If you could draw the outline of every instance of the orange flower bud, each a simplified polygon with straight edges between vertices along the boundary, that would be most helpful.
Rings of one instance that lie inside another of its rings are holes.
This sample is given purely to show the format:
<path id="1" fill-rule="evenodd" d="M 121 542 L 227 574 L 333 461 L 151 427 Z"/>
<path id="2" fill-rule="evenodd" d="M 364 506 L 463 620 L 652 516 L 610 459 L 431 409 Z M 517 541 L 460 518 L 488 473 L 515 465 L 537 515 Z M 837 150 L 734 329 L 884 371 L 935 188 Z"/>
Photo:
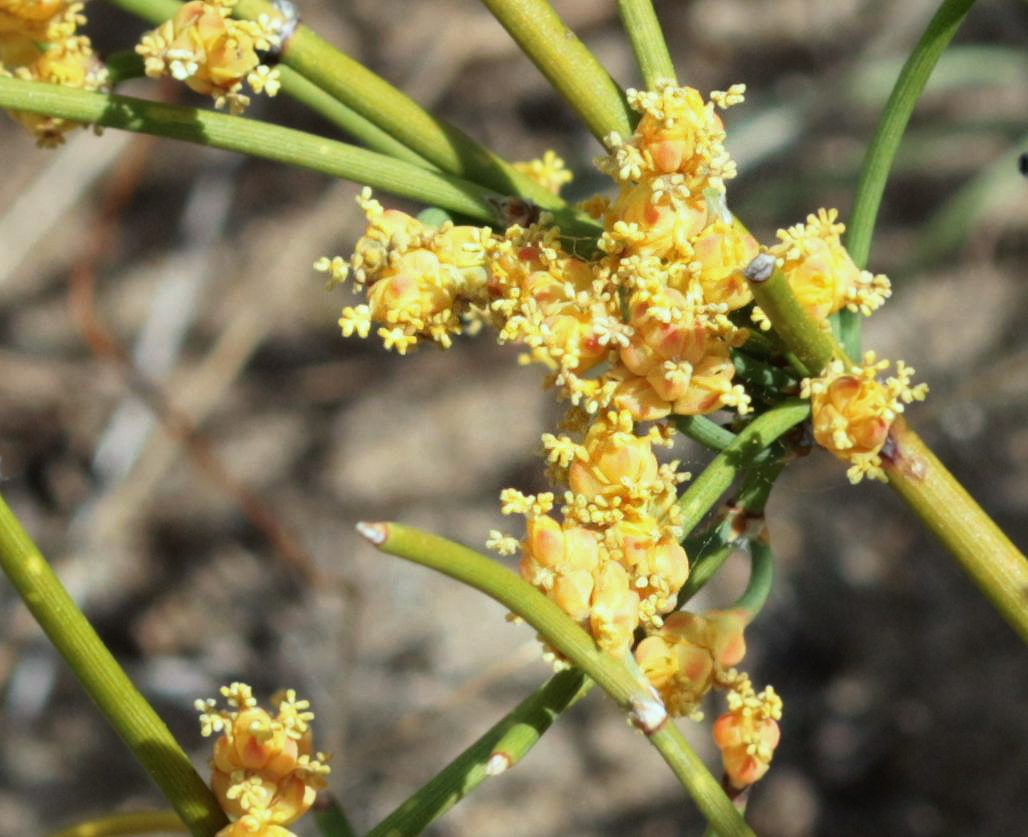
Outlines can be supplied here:
<path id="1" fill-rule="evenodd" d="M 780 739 L 780 730 L 777 722 L 781 717 L 782 703 L 769 686 L 761 695 L 754 695 L 751 688 L 746 694 L 729 693 L 730 709 L 714 723 L 712 732 L 716 744 L 721 751 L 726 776 L 734 787 L 741 789 L 759 780 L 768 770 L 773 753 Z"/>

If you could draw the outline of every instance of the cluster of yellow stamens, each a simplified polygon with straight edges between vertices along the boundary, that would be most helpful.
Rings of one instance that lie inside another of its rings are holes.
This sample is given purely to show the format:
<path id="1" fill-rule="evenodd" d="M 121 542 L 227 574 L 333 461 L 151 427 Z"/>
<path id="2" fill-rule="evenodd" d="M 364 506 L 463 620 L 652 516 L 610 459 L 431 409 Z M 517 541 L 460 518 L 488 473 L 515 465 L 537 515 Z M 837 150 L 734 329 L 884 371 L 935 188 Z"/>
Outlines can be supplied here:
<path id="1" fill-rule="evenodd" d="M 0 74 L 18 78 L 93 90 L 105 88 L 108 78 L 106 69 L 93 52 L 89 38 L 79 33 L 77 29 L 86 22 L 82 13 L 83 3 L 65 0 L 0 0 Z M 64 135 L 80 124 L 55 117 L 24 112 L 12 112 L 12 116 L 33 132 L 40 146 L 53 147 L 63 142 Z"/>
<path id="2" fill-rule="evenodd" d="M 801 395 L 811 399 L 814 435 L 817 442 L 836 456 L 850 464 L 847 474 L 851 482 L 858 483 L 864 476 L 884 481 L 886 477 L 882 467 L 881 453 L 893 421 L 906 405 L 925 398 L 927 390 L 926 384 L 911 385 L 914 370 L 902 361 L 897 362 L 896 374 L 881 384 L 876 377 L 889 368 L 890 362 L 886 360 L 878 361 L 874 352 L 866 352 L 862 364 L 851 367 L 838 360 L 831 361 L 819 378 L 803 380 Z"/>
<path id="3" fill-rule="evenodd" d="M 319 752 L 312 755 L 310 722 L 314 717 L 306 700 L 298 700 L 292 690 L 276 694 L 271 701 L 279 708 L 275 716 L 258 706 L 249 686 L 237 682 L 220 690 L 229 708 L 218 709 L 215 699 L 197 700 L 195 706 L 200 713 L 201 731 L 204 736 L 221 733 L 214 743 L 211 786 L 232 823 L 218 833 L 218 837 L 291 837 L 292 833 L 284 828 L 301 817 L 312 805 L 318 790 L 324 787 L 329 770 L 326 756 Z"/>
<path id="4" fill-rule="evenodd" d="M 837 210 L 820 209 L 817 214 L 808 215 L 806 222 L 777 232 L 779 243 L 768 249 L 776 258 L 799 302 L 812 317 L 821 320 L 844 308 L 867 315 L 879 308 L 891 294 L 890 282 L 885 275 L 874 275 L 857 267 L 842 244 L 841 239 L 845 226 L 837 221 Z M 755 308 L 752 318 L 765 330 L 771 326 L 761 309 Z"/>
<path id="5" fill-rule="evenodd" d="M 280 87 L 277 70 L 262 64 L 256 52 L 280 46 L 282 18 L 264 17 L 257 21 L 232 19 L 231 12 L 237 0 L 192 0 L 181 6 L 174 16 L 143 37 L 135 51 L 144 57 L 146 74 L 154 78 L 169 75 L 199 93 L 212 96 L 217 108 L 228 106 L 231 113 L 241 113 L 251 101 L 242 91 L 244 79 L 254 92 L 274 96 Z"/>

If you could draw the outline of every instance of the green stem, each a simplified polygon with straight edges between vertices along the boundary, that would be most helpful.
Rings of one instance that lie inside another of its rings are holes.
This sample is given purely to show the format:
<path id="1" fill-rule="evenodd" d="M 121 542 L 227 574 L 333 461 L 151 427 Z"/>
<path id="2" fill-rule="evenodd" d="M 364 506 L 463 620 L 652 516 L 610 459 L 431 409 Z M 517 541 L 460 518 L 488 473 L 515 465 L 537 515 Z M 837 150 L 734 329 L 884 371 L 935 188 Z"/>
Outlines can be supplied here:
<path id="1" fill-rule="evenodd" d="M 322 837 L 357 837 L 357 833 L 350 823 L 342 807 L 333 795 L 323 791 L 317 797 L 311 811 L 318 829 Z"/>
<path id="2" fill-rule="evenodd" d="M 135 835 L 151 833 L 185 833 L 187 829 L 175 811 L 161 811 L 119 814 L 110 815 L 82 822 L 66 829 L 51 833 L 48 837 L 117 837 L 121 835 Z"/>
<path id="3" fill-rule="evenodd" d="M 711 450 L 721 451 L 733 442 L 737 438 L 735 434 L 704 416 L 675 416 L 675 425 L 678 431 Z"/>
<path id="4" fill-rule="evenodd" d="M 0 565 L 31 613 L 88 693 L 193 834 L 199 837 L 209 837 L 228 822 L 214 796 L 158 715 L 136 689 L 62 585 L 48 564 L 22 528 L 4 500 L 0 496 Z"/>
<path id="5" fill-rule="evenodd" d="M 193 108 L 16 79 L 0 78 L 0 108 L 45 113 L 83 122 L 178 139 L 244 153 L 310 169 L 334 176 L 367 184 L 383 191 L 436 205 L 478 220 L 494 222 L 494 206 L 500 196 L 489 189 L 444 173 L 431 171 L 354 146 L 268 123 Z M 596 239 L 599 229 L 593 222 L 580 222 L 575 213 L 555 213 L 555 220 L 567 234 L 565 240 L 571 248 Z"/>
<path id="6" fill-rule="evenodd" d="M 560 715 L 589 692 L 593 685 L 578 669 L 570 669 L 555 675 L 536 690 L 368 833 L 365 837 L 396 837 L 419 834 L 484 781 L 510 768 L 522 759 Z"/>
<path id="7" fill-rule="evenodd" d="M 686 549 L 690 557 L 690 576 L 679 592 L 676 609 L 680 609 L 707 584 L 725 562 L 740 539 L 745 537 L 753 518 L 762 518 L 764 509 L 774 483 L 784 467 L 784 460 L 776 456 L 769 461 L 759 464 L 759 457 L 746 474 L 737 495 L 727 508 L 721 521 L 703 536 L 686 542 Z M 743 607 L 748 599 L 757 600 L 761 586 L 766 584 L 769 593 L 770 580 L 762 565 L 755 574 L 752 570 L 747 590 L 734 607 Z M 766 532 L 762 524 L 761 535 Z"/>
<path id="8" fill-rule="evenodd" d="M 278 66 L 282 91 L 313 110 L 360 141 L 371 150 L 426 168 L 436 168 L 422 157 L 384 131 L 375 124 L 327 93 L 286 65 Z M 174 16 L 181 7 L 179 0 L 110 0 L 115 5 L 150 22 L 157 24 Z M 143 58 L 134 52 L 119 52 L 109 57 L 106 62 L 115 82 L 143 75 Z"/>
<path id="9" fill-rule="evenodd" d="M 938 60 L 958 29 L 975 0 L 943 0 L 902 68 L 886 103 L 874 136 L 866 152 L 857 186 L 846 239 L 846 247 L 857 266 L 863 268 L 867 264 L 875 222 L 892 164 L 913 110 Z M 853 312 L 843 311 L 840 316 L 842 342 L 848 353 L 854 357 L 859 355 L 860 315 Z"/>
<path id="10" fill-rule="evenodd" d="M 368 149 L 423 168 L 436 170 L 435 166 L 373 123 L 332 96 L 288 66 L 282 65 L 278 68 L 283 91 L 353 137 Z"/>
<path id="11" fill-rule="evenodd" d="M 752 618 L 761 610 L 766 602 L 771 590 L 773 579 L 774 556 L 764 532 L 763 535 L 749 540 L 749 546 L 751 563 L 750 576 L 745 590 L 731 607 L 734 609 L 746 611 Z"/>
<path id="12" fill-rule="evenodd" d="M 353 59 L 322 39 L 305 26 L 299 25 L 283 47 L 280 61 L 362 118 L 376 126 L 423 161 L 427 161 L 445 172 L 488 187 L 503 196 L 516 195 L 530 199 L 549 211 L 569 211 L 566 203 L 512 168 L 508 163 L 454 127 L 431 115 L 409 97 Z M 177 0 L 109 0 L 119 7 L 157 24 L 173 15 L 181 5 Z M 232 11 L 237 17 L 255 20 L 263 15 L 277 16 L 276 8 L 262 0 L 240 0 Z"/>
<path id="13" fill-rule="evenodd" d="M 894 423 L 890 432 L 890 441 L 883 452 L 884 466 L 890 485 L 927 527 L 956 558 L 963 568 L 1023 639 L 1028 643 L 1028 561 L 927 447 L 901 416 Z"/>
<path id="14" fill-rule="evenodd" d="M 628 713 L 634 724 L 649 738 L 710 822 L 726 835 L 751 833 L 717 782 L 689 746 L 642 675 L 599 648 L 588 634 L 547 597 L 496 562 L 468 548 L 434 535 L 394 523 L 360 523 L 357 529 L 379 549 L 439 571 L 479 590 L 502 604 L 537 630 L 546 642 L 588 675 Z"/>
<path id="15" fill-rule="evenodd" d="M 681 523 L 686 534 L 690 532 L 730 486 L 740 471 L 750 466 L 760 453 L 787 431 L 808 417 L 810 410 L 809 402 L 794 399 L 788 400 L 757 417 L 719 454 L 710 463 L 699 476 L 690 483 L 689 488 L 677 499 L 681 513 Z"/>
<path id="16" fill-rule="evenodd" d="M 608 134 L 615 133 L 624 138 L 631 136 L 637 116 L 628 105 L 624 93 L 577 36 L 565 25 L 547 0 L 481 0 L 504 27 L 521 49 L 538 68 L 554 88 L 579 114 L 593 135 L 603 144 Z"/>
<path id="17" fill-rule="evenodd" d="M 628 36 L 646 88 L 653 90 L 659 80 L 676 81 L 673 63 L 651 0 L 618 0 L 618 6 L 622 23 Z"/>
<path id="18" fill-rule="evenodd" d="M 817 376 L 832 357 L 843 355 L 831 332 L 822 327 L 822 323 L 810 316 L 798 301 L 781 269 L 775 266 L 773 256 L 761 253 L 746 269 L 745 273 L 756 302 L 767 316 L 775 332 L 795 355 L 807 374 L 812 377 Z"/>

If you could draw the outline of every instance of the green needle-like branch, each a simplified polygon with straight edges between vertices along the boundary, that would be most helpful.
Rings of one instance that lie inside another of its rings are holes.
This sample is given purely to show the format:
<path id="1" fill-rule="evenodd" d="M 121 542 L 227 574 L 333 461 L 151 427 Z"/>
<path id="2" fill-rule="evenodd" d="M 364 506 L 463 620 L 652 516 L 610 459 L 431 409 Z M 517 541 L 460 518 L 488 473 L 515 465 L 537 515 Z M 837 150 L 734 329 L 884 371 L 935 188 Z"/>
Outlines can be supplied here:
<path id="1" fill-rule="evenodd" d="M 421 167 L 436 170 L 434 166 L 383 131 L 374 124 L 340 102 L 285 65 L 278 67 L 279 78 L 283 92 L 305 105 L 359 141 L 369 149 Z M 144 77 L 144 61 L 141 55 L 132 50 L 124 50 L 109 55 L 105 61 L 110 82 L 114 86 L 130 79 Z M 177 0 L 168 0 L 171 14 L 178 5 Z"/>
<path id="2" fill-rule="evenodd" d="M 953 555 L 1022 638 L 1028 643 L 1028 560 L 985 513 L 900 416 L 894 423 L 882 456 L 889 483 L 922 521 Z"/>
<path id="3" fill-rule="evenodd" d="M 757 417 L 726 446 L 691 483 L 678 499 L 683 529 L 687 536 L 730 486 L 739 473 L 747 469 L 764 450 L 787 431 L 807 418 L 810 412 L 810 402 L 794 399 L 786 401 Z"/>
<path id="4" fill-rule="evenodd" d="M 774 330 L 800 362 L 806 375 L 816 377 L 833 357 L 842 355 L 841 349 L 830 332 L 804 310 L 792 290 L 781 268 L 777 267 L 773 256 L 765 253 L 757 256 L 744 271 L 755 300 L 770 321 Z"/>
<path id="5" fill-rule="evenodd" d="M 848 252 L 858 267 L 863 268 L 867 265 L 875 222 L 892 164 L 913 110 L 937 62 L 971 8 L 975 0 L 943 0 L 903 67 L 885 105 L 874 136 L 866 152 L 856 190 L 845 242 Z M 842 311 L 840 315 L 841 336 L 844 347 L 851 356 L 859 355 L 860 315 L 854 312 Z"/>
<path id="6" fill-rule="evenodd" d="M 31 613 L 92 699 L 176 811 L 177 815 L 195 837 L 210 837 L 228 821 L 216 799 L 158 715 L 133 685 L 60 582 L 49 565 L 19 523 L 4 500 L 0 496 L 0 565 Z"/>
<path id="7" fill-rule="evenodd" d="M 553 87 L 578 113 L 596 139 L 603 143 L 609 133 L 616 133 L 623 138 L 631 136 L 637 116 L 628 105 L 624 93 L 592 54 L 560 18 L 547 0 L 481 0 L 504 27 L 522 50 L 544 75 Z"/>
<path id="8" fill-rule="evenodd" d="M 455 127 L 432 115 L 401 91 L 302 25 L 298 25 L 283 46 L 280 62 L 338 101 L 358 118 L 371 123 L 413 153 L 417 160 L 426 161 L 443 171 L 490 188 L 501 195 L 526 197 L 551 212 L 567 211 L 567 203 L 513 169 L 510 164 L 472 139 Z M 181 5 L 177 0 L 109 0 L 116 5 L 155 24 L 172 17 Z M 255 20 L 264 15 L 274 18 L 280 14 L 273 5 L 262 0 L 240 0 L 232 11 L 238 17 Z M 317 97 L 309 91 L 298 90 L 298 97 L 313 102 Z M 408 154 L 403 156 L 414 163 Z"/>
<path id="9" fill-rule="evenodd" d="M 395 837 L 418 834 L 487 779 L 499 775 L 522 760 L 529 751 L 558 717 L 591 690 L 593 683 L 577 669 L 570 669 L 555 675 L 530 695 L 368 833 L 365 837 Z"/>
<path id="10" fill-rule="evenodd" d="M 626 32 L 628 36 L 646 88 L 654 89 L 657 81 L 664 80 L 676 81 L 674 68 L 665 39 L 654 10 L 652 0 L 618 0 L 619 13 Z"/>
<path id="11" fill-rule="evenodd" d="M 434 569 L 473 587 L 498 601 L 537 630 L 547 643 L 585 673 L 627 712 L 634 725 L 643 732 L 660 753 L 709 822 L 723 835 L 752 834 L 717 782 L 668 717 L 666 710 L 647 681 L 637 672 L 599 648 L 588 634 L 547 597 L 498 563 L 464 546 L 434 535 L 394 523 L 360 523 L 357 530 L 380 550 Z"/>
<path id="12" fill-rule="evenodd" d="M 676 429 L 684 435 L 709 449 L 720 452 L 735 440 L 735 434 L 704 416 L 676 416 L 674 420 Z"/>
<path id="13" fill-rule="evenodd" d="M 495 225 L 495 207 L 500 195 L 484 187 L 441 172 L 435 172 L 354 146 L 281 126 L 225 114 L 111 94 L 105 94 L 17 79 L 0 78 L 0 107 L 49 114 L 88 123 L 183 140 L 244 153 L 310 169 L 333 176 L 360 182 L 390 193 L 435 205 Z M 582 222 L 577 212 L 554 212 L 554 221 L 563 228 L 569 248 L 581 251 L 597 238 L 600 229 L 590 221 Z"/>

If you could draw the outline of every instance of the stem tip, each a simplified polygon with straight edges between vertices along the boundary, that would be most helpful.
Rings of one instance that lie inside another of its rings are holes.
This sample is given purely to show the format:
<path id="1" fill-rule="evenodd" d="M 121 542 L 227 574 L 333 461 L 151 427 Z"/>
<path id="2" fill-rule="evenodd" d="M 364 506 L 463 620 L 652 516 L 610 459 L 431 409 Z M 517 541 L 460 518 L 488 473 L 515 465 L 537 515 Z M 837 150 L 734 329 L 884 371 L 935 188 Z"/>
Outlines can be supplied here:
<path id="1" fill-rule="evenodd" d="M 768 253 L 760 253 L 754 258 L 744 270 L 744 274 L 747 279 L 753 282 L 764 282 L 771 278 L 776 264 L 776 258 Z"/>
<path id="2" fill-rule="evenodd" d="M 387 523 L 371 523 L 362 521 L 356 524 L 356 528 L 359 534 L 376 546 L 380 546 L 385 543 L 388 533 Z"/>

